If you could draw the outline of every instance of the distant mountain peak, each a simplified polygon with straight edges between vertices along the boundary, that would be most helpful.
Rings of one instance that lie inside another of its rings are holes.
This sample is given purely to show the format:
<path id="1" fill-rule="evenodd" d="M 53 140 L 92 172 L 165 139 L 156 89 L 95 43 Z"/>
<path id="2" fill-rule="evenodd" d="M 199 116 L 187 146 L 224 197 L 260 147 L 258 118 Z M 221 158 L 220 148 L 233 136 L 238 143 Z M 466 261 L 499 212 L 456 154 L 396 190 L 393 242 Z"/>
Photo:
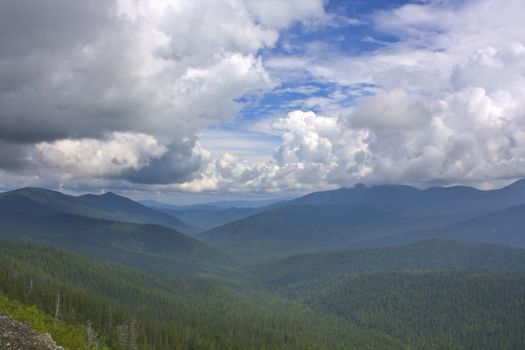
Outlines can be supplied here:
<path id="1" fill-rule="evenodd" d="M 30 198 L 63 198 L 69 196 L 58 191 L 43 188 L 35 187 L 25 187 L 6 192 L 0 193 L 2 195 L 8 196 L 13 195 L 19 195 L 24 196 Z"/>
<path id="2" fill-rule="evenodd" d="M 72 196 L 56 191 L 41 188 L 28 187 L 8 192 L 0 193 L 0 212 L 4 207 L 6 210 L 30 213 L 51 214 L 61 213 L 76 214 L 81 216 L 136 223 L 149 223 L 162 225 L 176 229 L 185 232 L 192 232 L 192 228 L 174 216 L 165 213 L 143 205 L 128 198 L 112 192 L 100 194 L 87 194 L 79 196 Z"/>
<path id="3" fill-rule="evenodd" d="M 106 198 L 112 198 L 125 199 L 129 200 L 129 198 L 125 197 L 110 191 L 111 192 L 106 192 L 99 196 Z"/>

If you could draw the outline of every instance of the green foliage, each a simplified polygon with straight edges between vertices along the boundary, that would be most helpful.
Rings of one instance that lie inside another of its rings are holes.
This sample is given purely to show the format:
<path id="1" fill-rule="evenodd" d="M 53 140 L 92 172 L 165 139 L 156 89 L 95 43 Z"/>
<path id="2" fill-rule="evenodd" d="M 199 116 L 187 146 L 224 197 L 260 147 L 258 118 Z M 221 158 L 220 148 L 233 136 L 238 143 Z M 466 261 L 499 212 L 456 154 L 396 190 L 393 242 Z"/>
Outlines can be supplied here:
<path id="1" fill-rule="evenodd" d="M 5 295 L 0 294 L 0 310 L 15 320 L 28 324 L 35 330 L 42 333 L 49 333 L 57 343 L 62 346 L 67 350 L 88 350 L 92 349 L 86 341 L 86 329 L 82 326 L 75 326 L 62 322 L 55 324 L 54 319 L 40 310 L 35 306 L 27 306 L 13 300 L 8 299 Z M 99 347 L 100 350 L 106 349 L 106 347 Z"/>
<path id="2" fill-rule="evenodd" d="M 167 227 L 149 224 L 141 224 L 117 222 L 69 214 L 54 214 L 44 215 L 29 213 L 23 213 L 13 214 L 0 211 L 0 239 L 6 239 L 18 241 L 26 241 L 55 246 L 84 253 L 125 264 L 145 270 L 170 275 L 174 274 L 221 273 L 230 273 L 231 267 L 235 265 L 236 259 L 214 247 L 191 238 Z"/>
<path id="3" fill-rule="evenodd" d="M 248 282 L 221 280 L 210 278 L 161 278 L 106 262 L 102 262 L 68 253 L 56 249 L 8 243 L 0 243 L 0 290 L 10 297 L 29 305 L 36 305 L 48 314 L 53 314 L 57 295 L 62 294 L 62 318 L 68 324 L 85 325 L 89 322 L 107 345 L 114 349 L 128 349 L 119 338 L 119 332 L 136 322 L 137 343 L 141 349 L 345 349 L 358 343 L 361 349 L 399 348 L 399 343 L 388 336 L 374 331 L 362 330 L 337 317 L 314 312 L 300 304 L 260 290 Z"/>
<path id="4" fill-rule="evenodd" d="M 332 252 L 300 254 L 281 259 L 252 266 L 250 270 L 265 282 L 274 285 L 282 285 L 306 281 L 353 272 L 387 270 L 393 271 L 412 270 L 525 270 L 525 250 L 498 245 L 462 242 L 445 240 L 428 240 L 401 246 Z"/>
<path id="5" fill-rule="evenodd" d="M 341 205 L 329 205 L 325 206 L 286 206 L 270 210 L 215 228 L 198 235 L 201 239 L 250 259 L 264 259 L 326 248 L 332 248 L 375 237 L 379 237 L 392 232 L 396 227 L 398 232 L 403 232 L 411 220 L 384 211 L 368 207 Z"/>
<path id="6" fill-rule="evenodd" d="M 383 332 L 405 343 L 412 349 L 525 349 L 525 339 L 522 334 L 525 327 L 525 272 L 441 272 L 384 272 L 353 274 L 290 286 L 282 291 L 290 297 L 301 300 L 314 309 L 338 315 L 363 328 Z"/>
<path id="7" fill-rule="evenodd" d="M 525 230 L 525 205 L 510 207 L 500 211 L 496 211 L 474 217 L 467 220 L 463 220 L 447 225 L 442 225 L 422 230 L 417 230 L 389 237 L 369 243 L 376 245 L 404 244 L 429 238 L 452 239 L 474 242 L 483 242 L 499 244 L 503 244 L 516 247 L 525 248 L 525 236 L 523 233 Z"/>

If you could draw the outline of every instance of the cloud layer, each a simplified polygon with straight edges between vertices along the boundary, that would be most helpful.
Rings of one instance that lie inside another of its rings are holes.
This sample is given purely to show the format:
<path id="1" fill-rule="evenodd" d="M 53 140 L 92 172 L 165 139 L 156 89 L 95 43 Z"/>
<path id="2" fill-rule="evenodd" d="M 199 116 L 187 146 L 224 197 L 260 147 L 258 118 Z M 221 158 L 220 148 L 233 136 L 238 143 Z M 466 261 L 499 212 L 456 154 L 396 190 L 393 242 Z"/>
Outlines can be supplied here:
<path id="1" fill-rule="evenodd" d="M 54 168 L 57 175 L 47 180 L 55 181 L 120 178 L 139 183 L 165 183 L 179 182 L 192 176 L 201 166 L 202 156 L 196 142 L 196 134 L 211 125 L 219 125 L 233 120 L 242 105 L 235 100 L 246 94 L 270 88 L 275 84 L 264 68 L 259 51 L 274 46 L 279 36 L 279 31 L 297 21 L 313 20 L 324 14 L 321 1 L 314 0 L 305 2 L 275 0 L 270 2 L 231 0 L 171 0 L 148 1 L 142 0 L 87 1 L 73 4 L 65 0 L 12 1 L 4 5 L 0 15 L 0 40 L 2 47 L 0 54 L 0 140 L 2 147 L 0 166 L 2 172 L 16 171 L 25 165 L 43 176 L 48 176 Z"/>
<path id="2" fill-rule="evenodd" d="M 322 0 L 198 0 L 129 0 L 72 2 L 64 0 L 12 1 L 0 12 L 0 171 L 1 185 L 44 184 L 91 188 L 114 187 L 170 191 L 255 192 L 306 191 L 365 183 L 404 183 L 422 186 L 438 184 L 474 184 L 488 186 L 525 176 L 525 25 L 521 17 L 525 10 L 522 0 L 432 1 L 381 11 L 348 27 L 367 24 L 394 37 L 391 41 L 378 41 L 377 50 L 347 54 L 331 42 L 305 42 L 299 56 L 272 51 L 286 31 L 297 22 L 314 27 L 335 25 L 336 14 L 325 14 Z M 335 88 L 329 96 L 318 97 L 315 89 L 297 89 L 311 95 L 291 103 L 281 115 L 260 116 L 249 129 L 281 138 L 271 160 L 230 153 L 219 154 L 202 146 L 199 137 L 208 127 L 235 122 L 245 96 L 260 96 L 273 89 L 283 91 L 287 79 L 304 79 Z"/>
<path id="3" fill-rule="evenodd" d="M 336 94 L 323 98 L 322 103 L 315 104 L 319 112 L 295 111 L 258 129 L 281 135 L 283 140 L 275 155 L 275 161 L 243 168 L 235 180 L 235 174 L 228 174 L 230 183 L 242 183 L 249 174 L 248 182 L 269 190 L 284 188 L 298 188 L 308 190 L 352 185 L 359 182 L 372 184 L 385 183 L 403 183 L 421 186 L 449 184 L 469 184 L 490 187 L 525 176 L 525 43 L 524 39 L 525 25 L 519 14 L 525 12 L 525 4 L 521 1 L 480 0 L 464 2 L 434 2 L 406 5 L 393 10 L 376 13 L 372 19 L 376 28 L 398 35 L 399 40 L 387 43 L 373 52 L 359 55 L 319 55 L 315 51 L 300 57 L 291 58 L 284 56 L 271 58 L 267 64 L 278 74 L 296 76 L 306 75 L 336 85 L 341 92 L 364 84 L 372 89 L 364 89 L 350 108 L 340 105 L 334 109 L 341 97 Z M 308 98 L 302 106 L 307 107 L 320 98 Z"/>

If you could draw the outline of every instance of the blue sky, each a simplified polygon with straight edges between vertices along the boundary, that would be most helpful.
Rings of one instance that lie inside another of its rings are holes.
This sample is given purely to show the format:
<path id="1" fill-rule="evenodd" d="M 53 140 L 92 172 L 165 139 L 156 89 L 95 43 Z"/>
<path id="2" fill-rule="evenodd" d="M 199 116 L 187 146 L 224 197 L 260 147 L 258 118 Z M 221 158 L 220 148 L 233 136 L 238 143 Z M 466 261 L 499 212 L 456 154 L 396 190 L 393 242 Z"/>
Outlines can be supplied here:
<path id="1" fill-rule="evenodd" d="M 340 55 L 357 56 L 376 50 L 386 43 L 395 42 L 398 38 L 376 29 L 373 23 L 373 15 L 378 11 L 384 11 L 411 2 L 405 1 L 327 1 L 325 5 L 325 11 L 332 17 L 326 22 L 315 24 L 296 23 L 282 33 L 275 46 L 261 52 L 262 57 L 269 59 L 273 57 L 305 56 L 311 54 L 319 56 L 329 56 L 335 53 Z M 311 75 L 307 75 L 299 79 L 295 76 L 282 80 L 276 89 L 265 93 L 262 99 L 244 109 L 241 114 L 243 119 L 256 118 L 265 112 L 258 112 L 258 108 L 270 110 L 270 112 L 279 110 L 280 106 L 292 103 L 298 108 L 302 105 L 297 102 L 309 97 L 327 97 L 337 89 L 337 85 L 329 81 L 325 81 Z M 351 104 L 354 99 L 350 95 L 345 103 Z"/>
<path id="2" fill-rule="evenodd" d="M 275 88 L 266 91 L 242 96 L 236 100 L 245 105 L 232 123 L 212 126 L 204 134 L 203 142 L 218 152 L 231 152 L 258 159 L 270 159 L 281 140 L 278 136 L 253 132 L 249 129 L 251 124 L 265 118 L 282 115 L 297 109 L 311 110 L 318 113 L 324 110 L 318 105 L 304 104 L 308 98 L 329 99 L 332 94 L 342 91 L 347 96 L 337 101 L 340 107 L 351 107 L 359 96 L 368 95 L 367 88 L 374 88 L 373 84 L 355 84 L 355 86 L 343 86 L 316 77 L 310 74 L 300 76 L 294 75 L 289 77 L 281 76 Z M 317 23 L 307 23 L 297 22 L 282 32 L 275 46 L 261 50 L 260 54 L 265 60 L 274 57 L 306 56 L 314 51 L 317 56 L 321 50 L 326 51 L 326 55 L 332 55 L 336 52 L 341 55 L 358 56 L 399 40 L 398 38 L 375 28 L 373 24 L 373 15 L 379 11 L 386 11 L 415 1 L 333 1 L 325 2 L 325 11 L 331 17 L 327 22 Z M 247 138 L 254 141 L 245 147 L 239 146 L 242 139 L 247 145 Z"/>
<path id="3" fill-rule="evenodd" d="M 525 30 L 521 14 L 525 13 L 525 3 L 520 0 L 340 1 L 306 0 L 96 0 L 72 4 L 69 0 L 33 0 L 26 3 L 10 2 L 0 15 L 0 189 L 39 185 L 74 193 L 113 191 L 139 198 L 151 198 L 175 203 L 225 199 L 287 197 L 357 184 L 405 184 L 421 187 L 462 184 L 488 188 L 498 187 L 525 176 Z"/>

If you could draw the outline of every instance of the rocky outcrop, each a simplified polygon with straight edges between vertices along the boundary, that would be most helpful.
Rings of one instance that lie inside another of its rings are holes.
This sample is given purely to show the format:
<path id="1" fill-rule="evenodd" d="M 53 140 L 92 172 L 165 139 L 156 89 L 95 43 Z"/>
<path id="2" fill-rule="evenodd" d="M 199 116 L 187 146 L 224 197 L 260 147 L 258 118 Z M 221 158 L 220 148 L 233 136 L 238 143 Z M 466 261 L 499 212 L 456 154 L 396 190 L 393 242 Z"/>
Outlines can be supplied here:
<path id="1" fill-rule="evenodd" d="M 28 325 L 10 319 L 7 315 L 0 313 L 0 350 L 63 350 L 63 348 L 55 343 L 52 338 L 48 333 L 43 334 L 35 331 Z"/>

